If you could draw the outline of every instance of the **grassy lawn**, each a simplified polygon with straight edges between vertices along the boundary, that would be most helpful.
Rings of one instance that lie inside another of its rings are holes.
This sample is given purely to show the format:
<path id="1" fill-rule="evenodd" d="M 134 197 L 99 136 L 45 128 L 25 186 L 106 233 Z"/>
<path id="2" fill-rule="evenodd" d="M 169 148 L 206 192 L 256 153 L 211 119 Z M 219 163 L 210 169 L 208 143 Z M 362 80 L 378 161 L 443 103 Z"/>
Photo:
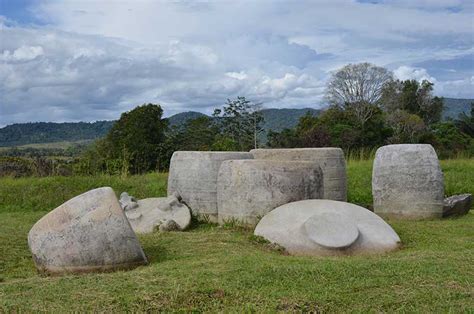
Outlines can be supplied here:
<path id="1" fill-rule="evenodd" d="M 150 174 L 126 178 L 102 176 L 98 177 L 0 179 L 0 312 L 21 311 L 137 311 L 154 310 L 175 311 L 184 310 L 237 312 L 244 311 L 321 311 L 390 312 L 394 311 L 423 312 L 474 312 L 474 213 L 458 218 L 424 221 L 389 221 L 403 241 L 403 249 L 384 255 L 336 258 L 295 257 L 287 256 L 256 240 L 249 231 L 196 223 L 188 232 L 157 233 L 140 236 L 140 241 L 150 261 L 149 265 L 125 272 L 56 277 L 43 277 L 36 273 L 27 245 L 26 236 L 32 225 L 48 211 L 70 198 L 91 188 L 107 185 L 113 187 L 117 193 L 126 191 L 139 198 L 164 195 L 166 188 L 166 174 Z M 446 194 L 474 193 L 474 160 L 449 160 L 442 162 L 446 185 Z M 350 202 L 366 205 L 371 204 L 371 161 L 357 161 L 348 164 Z"/>

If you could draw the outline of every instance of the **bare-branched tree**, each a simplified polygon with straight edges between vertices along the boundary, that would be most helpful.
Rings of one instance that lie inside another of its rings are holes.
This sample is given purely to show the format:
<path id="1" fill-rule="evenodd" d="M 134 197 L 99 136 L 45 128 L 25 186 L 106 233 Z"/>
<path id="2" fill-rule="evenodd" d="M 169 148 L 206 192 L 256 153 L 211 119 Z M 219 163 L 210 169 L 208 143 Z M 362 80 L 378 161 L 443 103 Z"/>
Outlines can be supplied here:
<path id="1" fill-rule="evenodd" d="M 352 110 L 362 125 L 371 118 L 380 99 L 384 87 L 393 80 L 393 74 L 385 68 L 376 66 L 369 63 L 360 63 L 358 64 L 349 64 L 332 74 L 332 76 L 328 84 L 326 92 L 326 98 L 330 104 L 336 106 Z"/>

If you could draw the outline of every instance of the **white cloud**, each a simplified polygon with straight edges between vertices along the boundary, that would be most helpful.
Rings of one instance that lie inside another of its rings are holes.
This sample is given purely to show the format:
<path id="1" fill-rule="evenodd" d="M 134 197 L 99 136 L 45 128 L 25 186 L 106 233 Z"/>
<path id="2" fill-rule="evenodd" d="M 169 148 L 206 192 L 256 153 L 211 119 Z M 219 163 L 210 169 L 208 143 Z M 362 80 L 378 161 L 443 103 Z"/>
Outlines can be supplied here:
<path id="1" fill-rule="evenodd" d="M 83 35 L 46 28 L 3 27 L 3 33 L 7 39 L 2 45 L 4 60 L 0 65 L 0 82 L 1 106 L 0 125 L 14 122 L 46 120 L 69 121 L 107 119 L 116 119 L 122 111 L 128 110 L 141 103 L 150 102 L 163 103 L 166 115 L 185 110 L 195 110 L 211 112 L 213 107 L 223 104 L 227 98 L 244 95 L 256 101 L 264 100 L 268 106 L 292 106 L 308 102 L 309 98 L 301 92 L 311 82 L 311 76 L 294 67 L 279 63 L 277 54 L 261 64 L 255 60 L 241 65 L 245 70 L 227 71 L 238 66 L 239 62 L 231 63 L 220 57 L 213 48 L 199 44 L 191 44 L 176 40 L 165 43 L 142 45 L 129 41 L 93 35 Z M 45 47 L 41 49 L 14 48 L 18 43 L 25 41 L 31 43 L 31 47 Z M 18 63 L 19 59 L 26 60 L 28 56 L 28 62 Z M 284 62 L 288 55 L 279 61 Z M 280 43 L 282 49 L 287 48 Z"/>
<path id="2" fill-rule="evenodd" d="M 472 98 L 473 93 L 474 89 L 474 76 L 469 77 L 471 78 L 467 78 L 460 80 L 455 80 L 439 82 L 439 84 L 435 85 L 435 92 L 440 95 L 447 97 L 460 98 Z"/>
<path id="3" fill-rule="evenodd" d="M 395 77 L 401 80 L 415 80 L 420 81 L 427 80 L 433 83 L 437 83 L 437 80 L 433 77 L 429 75 L 426 69 L 407 66 L 401 66 L 394 70 L 394 73 Z"/>
<path id="4" fill-rule="evenodd" d="M 40 46 L 22 46 L 12 51 L 8 50 L 4 50 L 0 56 L 0 61 L 6 61 L 4 62 L 13 61 L 29 61 L 34 59 L 42 55 L 43 55 L 43 48 Z"/>
<path id="5" fill-rule="evenodd" d="M 227 72 L 226 75 L 231 78 L 233 78 L 239 80 L 243 80 L 249 77 L 247 75 L 244 71 L 239 71 L 241 72 Z"/>
<path id="6" fill-rule="evenodd" d="M 323 1 L 217 1 L 202 3 L 187 1 L 172 2 L 156 1 L 34 1 L 29 10 L 46 25 L 20 25 L 0 16 L 1 39 L 0 44 L 0 124 L 36 120 L 74 121 L 117 118 L 121 112 L 144 102 L 161 102 L 167 115 L 188 109 L 209 112 L 228 98 L 244 95 L 269 107 L 321 106 L 325 83 L 330 72 L 348 63 L 368 61 L 392 69 L 400 79 L 428 79 L 435 82 L 435 92 L 445 96 L 452 95 L 474 97 L 471 79 L 473 68 L 451 73 L 449 77 L 443 77 L 423 62 L 429 60 L 464 60 L 473 53 L 473 4 L 459 0 L 386 0 L 376 4 L 345 0 Z"/>
<path id="7" fill-rule="evenodd" d="M 459 98 L 472 98 L 473 96 L 472 92 L 474 91 L 474 76 L 468 77 L 464 79 L 457 80 L 453 80 L 439 81 L 434 77 L 430 75 L 426 69 L 406 66 L 402 66 L 393 71 L 397 79 L 404 80 L 415 80 L 420 81 L 427 80 L 434 83 L 434 94 L 446 97 Z"/>

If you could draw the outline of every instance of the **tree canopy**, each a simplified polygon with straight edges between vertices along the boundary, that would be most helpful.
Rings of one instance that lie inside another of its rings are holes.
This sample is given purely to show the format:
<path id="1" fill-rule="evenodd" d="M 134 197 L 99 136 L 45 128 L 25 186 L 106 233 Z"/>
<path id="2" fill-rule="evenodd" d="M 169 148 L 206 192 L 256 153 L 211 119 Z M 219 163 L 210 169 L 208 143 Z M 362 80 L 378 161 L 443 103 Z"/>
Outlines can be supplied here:
<path id="1" fill-rule="evenodd" d="M 326 89 L 326 98 L 330 105 L 352 110 L 355 117 L 363 124 L 371 118 L 374 113 L 374 106 L 378 105 L 384 89 L 386 85 L 390 83 L 393 79 L 393 74 L 385 68 L 368 63 L 361 63 L 357 64 L 348 64 L 332 74 Z"/>
<path id="2" fill-rule="evenodd" d="M 228 99 L 226 104 L 221 108 L 216 108 L 213 115 L 216 119 L 216 123 L 223 134 L 223 136 L 234 143 L 235 150 L 247 150 L 258 147 L 259 135 L 263 131 L 263 127 L 262 127 L 264 120 L 261 110 L 261 104 L 256 104 L 248 100 L 244 97 L 239 96 L 234 100 Z"/>
<path id="3" fill-rule="evenodd" d="M 434 84 L 424 79 L 421 83 L 415 80 L 409 80 L 403 81 L 397 80 L 388 83 L 383 90 L 381 100 L 381 107 L 388 112 L 394 112 L 398 110 L 403 110 L 411 114 L 419 115 L 426 124 L 431 124 L 439 122 L 441 119 L 443 108 L 443 99 L 432 94 Z"/>

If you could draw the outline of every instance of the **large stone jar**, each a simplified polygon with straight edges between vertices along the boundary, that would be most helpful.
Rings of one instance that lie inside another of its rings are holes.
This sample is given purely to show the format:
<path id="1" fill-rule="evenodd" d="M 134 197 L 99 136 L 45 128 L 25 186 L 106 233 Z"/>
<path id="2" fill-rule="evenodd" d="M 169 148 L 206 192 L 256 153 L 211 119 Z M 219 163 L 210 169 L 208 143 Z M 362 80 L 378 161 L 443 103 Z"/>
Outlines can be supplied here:
<path id="1" fill-rule="evenodd" d="M 217 199 L 218 207 L 219 223 L 234 222 L 244 225 L 254 226 L 266 214 L 275 208 L 286 203 L 301 200 L 322 198 L 323 192 L 322 171 L 311 162 L 303 162 L 268 160 L 233 160 L 223 162 L 218 177 Z"/>
<path id="2" fill-rule="evenodd" d="M 255 159 L 281 160 L 298 161 L 308 161 L 315 162 L 321 169 L 323 173 L 324 190 L 324 194 L 323 198 L 326 199 L 342 201 L 346 201 L 347 197 L 347 187 L 346 164 L 342 149 L 338 148 L 296 148 L 294 149 L 255 149 L 251 151 Z"/>
<path id="3" fill-rule="evenodd" d="M 217 222 L 217 180 L 218 172 L 222 162 L 226 160 L 251 159 L 253 158 L 252 154 L 245 152 L 210 152 L 188 151 L 178 151 L 173 154 L 171 159 L 168 183 L 168 196 L 176 192 L 178 193 L 182 200 L 200 220 Z"/>
<path id="4" fill-rule="evenodd" d="M 110 187 L 103 187 L 86 192 L 67 201 L 40 219 L 31 229 L 28 236 L 28 242 L 36 266 L 39 271 L 52 274 L 105 271 L 133 268 L 147 263 L 147 259 L 133 230 L 113 191 Z"/>
<path id="5" fill-rule="evenodd" d="M 436 152 L 430 144 L 400 144 L 384 146 L 377 150 L 373 166 L 372 185 L 372 190 L 374 201 L 374 212 L 384 217 L 407 218 L 429 218 L 442 216 L 444 191 L 443 176 Z"/>

